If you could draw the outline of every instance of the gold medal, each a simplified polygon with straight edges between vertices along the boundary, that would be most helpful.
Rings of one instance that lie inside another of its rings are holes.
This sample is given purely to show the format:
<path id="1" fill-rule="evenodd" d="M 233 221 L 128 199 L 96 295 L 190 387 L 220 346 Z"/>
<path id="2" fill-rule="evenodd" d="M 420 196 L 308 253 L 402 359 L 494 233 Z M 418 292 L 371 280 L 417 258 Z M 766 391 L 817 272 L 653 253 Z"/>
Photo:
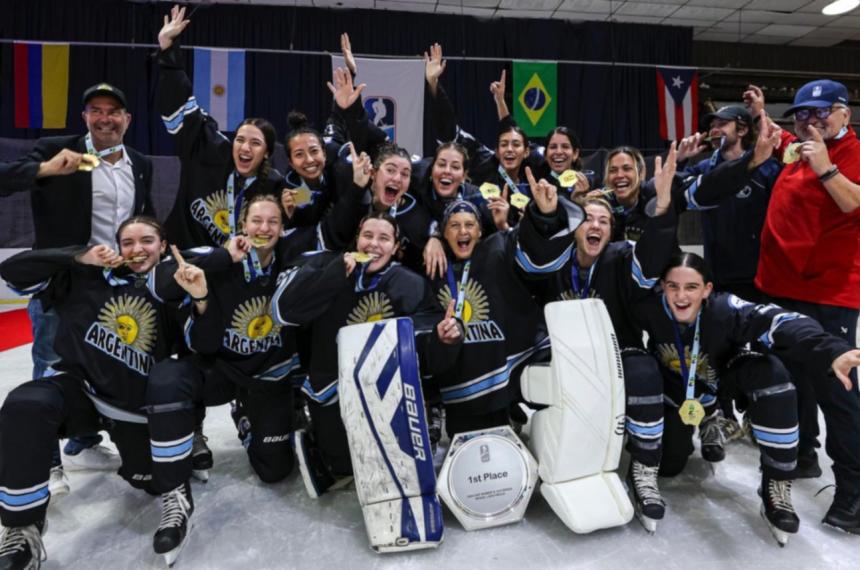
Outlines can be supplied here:
<path id="1" fill-rule="evenodd" d="M 516 193 L 511 196 L 510 201 L 513 206 L 521 210 L 523 210 L 528 204 L 531 200 L 524 194 L 520 193 Z"/>
<path id="2" fill-rule="evenodd" d="M 302 206 L 311 202 L 312 198 L 311 190 L 306 186 L 302 186 L 291 190 L 294 194 L 294 199 L 296 206 Z"/>
<path id="3" fill-rule="evenodd" d="M 91 172 L 99 165 L 100 159 L 96 156 L 88 153 L 82 155 L 82 161 L 78 164 L 77 170 L 81 172 Z"/>
<path id="4" fill-rule="evenodd" d="M 255 247 L 263 247 L 269 243 L 269 238 L 261 236 L 254 236 L 249 239 Z"/>
<path id="5" fill-rule="evenodd" d="M 363 264 L 368 263 L 374 260 L 377 256 L 373 254 L 362 252 L 352 252 L 351 254 L 354 260 L 358 263 Z"/>
<path id="6" fill-rule="evenodd" d="M 131 257 L 123 260 L 123 264 L 128 265 L 140 263 L 144 262 L 148 259 L 148 255 L 144 254 L 139 255 Z"/>
<path id="7" fill-rule="evenodd" d="M 557 178 L 562 187 L 569 188 L 575 185 L 578 180 L 577 174 L 575 170 L 567 169 Z"/>
<path id="8" fill-rule="evenodd" d="M 795 162 L 799 160 L 800 156 L 798 151 L 801 143 L 790 143 L 785 149 L 783 153 L 783 157 L 782 162 L 785 164 L 790 164 Z"/>
<path id="9" fill-rule="evenodd" d="M 484 182 L 479 188 L 479 190 L 484 198 L 484 199 L 488 200 L 491 198 L 496 198 L 501 196 L 501 191 L 498 185 L 488 182 Z"/>
<path id="10" fill-rule="evenodd" d="M 679 413 L 682 423 L 692 426 L 698 426 L 704 418 L 705 412 L 701 403 L 695 399 L 686 399 L 679 409 Z"/>

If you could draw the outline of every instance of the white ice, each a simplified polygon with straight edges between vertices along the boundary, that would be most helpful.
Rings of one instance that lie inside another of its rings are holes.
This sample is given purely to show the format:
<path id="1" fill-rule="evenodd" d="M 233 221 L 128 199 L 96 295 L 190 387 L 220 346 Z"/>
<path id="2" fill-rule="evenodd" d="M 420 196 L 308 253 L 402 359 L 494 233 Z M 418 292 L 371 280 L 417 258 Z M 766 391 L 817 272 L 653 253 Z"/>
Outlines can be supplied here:
<path id="1" fill-rule="evenodd" d="M 860 537 L 837 533 L 819 524 L 833 497 L 832 488 L 816 493 L 834 480 L 822 451 L 821 459 L 825 474 L 820 479 L 796 481 L 793 491 L 794 504 L 801 519 L 801 528 L 785 548 L 778 547 L 759 515 L 758 450 L 748 443 L 731 443 L 715 475 L 696 452 L 681 477 L 659 480 L 669 508 L 654 537 L 648 535 L 635 519 L 624 527 L 578 536 L 567 530 L 536 491 L 523 521 L 515 525 L 466 533 L 449 512 L 445 515 L 445 541 L 435 550 L 381 556 L 370 550 L 354 489 L 338 491 L 314 500 L 308 498 L 296 473 L 274 486 L 261 483 L 250 468 L 225 406 L 209 409 L 204 427 L 216 460 L 208 484 L 193 482 L 195 528 L 175 567 L 179 570 L 225 568 L 458 568 L 483 569 L 618 568 L 674 570 L 732 568 L 778 569 L 857 568 L 860 564 Z M 73 569 L 164 568 L 163 560 L 152 551 L 152 535 L 160 519 L 160 500 L 130 487 L 115 474 L 100 472 L 71 472 L 72 493 L 51 503 L 48 511 L 49 529 L 44 541 L 49 557 L 43 569 Z M 0 354 L 0 396 L 30 376 L 29 345 Z"/>

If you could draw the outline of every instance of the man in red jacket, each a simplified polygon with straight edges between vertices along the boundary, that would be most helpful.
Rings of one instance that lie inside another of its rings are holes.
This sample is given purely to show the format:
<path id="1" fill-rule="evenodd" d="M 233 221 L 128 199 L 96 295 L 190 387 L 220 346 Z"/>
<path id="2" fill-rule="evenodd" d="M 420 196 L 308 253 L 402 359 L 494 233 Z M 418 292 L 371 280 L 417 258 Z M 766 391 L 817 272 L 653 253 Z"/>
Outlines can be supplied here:
<path id="1" fill-rule="evenodd" d="M 761 239 L 761 247 L 755 285 L 782 306 L 814 318 L 829 332 L 857 346 L 856 333 L 860 303 L 860 142 L 850 124 L 847 89 L 840 83 L 826 79 L 809 82 L 798 90 L 793 104 L 783 116 L 793 115 L 796 138 L 784 133 L 780 136 L 773 127 L 762 126 L 766 131 L 747 167 L 751 169 L 770 157 L 775 145 L 782 151 L 783 167 L 774 183 Z M 836 496 L 823 521 L 827 525 L 860 535 L 860 401 L 856 371 L 851 375 L 855 387 L 847 393 L 834 382 L 804 374 L 797 377 L 800 406 L 800 451 L 798 476 L 816 476 L 820 474 L 816 453 L 818 430 L 816 402 L 822 407 L 827 427 L 826 453 L 834 460 Z M 772 144 L 761 144 L 769 136 Z"/>

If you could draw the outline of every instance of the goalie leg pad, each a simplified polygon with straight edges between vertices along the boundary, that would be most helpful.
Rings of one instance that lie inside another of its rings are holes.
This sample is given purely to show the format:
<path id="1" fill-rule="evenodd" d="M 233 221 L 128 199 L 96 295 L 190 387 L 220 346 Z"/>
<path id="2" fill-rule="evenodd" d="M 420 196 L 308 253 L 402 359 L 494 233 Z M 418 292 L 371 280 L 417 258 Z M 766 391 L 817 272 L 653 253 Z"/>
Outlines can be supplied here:
<path id="1" fill-rule="evenodd" d="M 552 359 L 549 367 L 534 365 L 527 368 L 522 377 L 522 389 L 525 399 L 549 406 L 531 416 L 530 445 L 540 465 L 541 491 L 552 508 L 571 530 L 580 533 L 626 524 L 634 516 L 633 508 L 615 471 L 618 467 L 624 434 L 625 417 L 624 382 L 620 355 L 611 322 L 602 301 L 591 299 L 550 303 L 544 309 L 552 346 Z M 579 328 L 574 332 L 570 327 L 571 322 L 581 323 L 588 333 Z"/>
<path id="2" fill-rule="evenodd" d="M 402 318 L 378 323 L 369 323 L 342 328 L 338 336 L 340 378 L 339 382 L 340 408 L 348 437 L 356 488 L 372 548 L 380 552 L 388 552 L 433 547 L 441 543 L 443 532 L 441 506 L 436 493 L 436 482 L 411 320 Z"/>

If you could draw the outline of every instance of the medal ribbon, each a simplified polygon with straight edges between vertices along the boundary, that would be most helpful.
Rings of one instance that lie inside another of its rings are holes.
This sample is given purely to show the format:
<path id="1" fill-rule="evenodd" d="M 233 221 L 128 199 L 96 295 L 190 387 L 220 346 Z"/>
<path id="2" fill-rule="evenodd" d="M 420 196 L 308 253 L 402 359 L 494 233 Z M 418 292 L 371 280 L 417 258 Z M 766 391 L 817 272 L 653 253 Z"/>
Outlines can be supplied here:
<path id="1" fill-rule="evenodd" d="M 574 248 L 571 253 L 571 282 L 575 295 L 580 299 L 585 299 L 589 297 L 591 284 L 594 270 L 597 264 L 597 260 L 596 258 L 588 270 L 586 282 L 584 284 L 580 283 L 580 267 L 576 255 L 576 249 Z"/>
<path id="2" fill-rule="evenodd" d="M 700 328 L 701 308 L 697 315 L 695 325 L 694 339 L 691 351 L 690 365 L 689 370 L 687 368 L 684 345 L 681 339 L 680 329 L 678 324 L 668 307 L 665 296 L 662 300 L 664 308 L 669 315 L 672 322 L 675 338 L 675 343 L 679 356 L 679 362 L 682 378 L 686 376 L 686 399 L 691 400 L 695 399 L 695 390 L 696 370 L 698 362 L 700 349 Z"/>
<path id="3" fill-rule="evenodd" d="M 272 260 L 268 267 L 264 270 L 261 265 L 257 252 L 255 248 L 251 248 L 246 259 L 243 262 L 243 269 L 245 281 L 249 283 L 255 279 L 262 276 L 269 275 L 275 263 L 275 253 L 273 252 Z"/>
<path id="4" fill-rule="evenodd" d="M 91 133 L 87 133 L 85 137 L 85 144 L 88 154 L 94 155 L 100 158 L 112 154 L 121 150 L 125 155 L 124 144 L 115 145 L 103 150 L 99 151 L 96 150 L 92 141 Z"/>
<path id="5" fill-rule="evenodd" d="M 517 193 L 523 193 L 520 188 L 519 184 L 515 183 L 505 170 L 500 164 L 498 167 L 498 172 L 505 182 L 511 189 L 512 192 Z"/>
<path id="6" fill-rule="evenodd" d="M 358 270 L 358 274 L 356 278 L 355 291 L 357 293 L 368 291 L 371 291 L 379 285 L 382 275 L 378 274 L 372 277 L 368 287 L 364 287 L 363 282 L 368 264 L 360 264 Z"/>
<path id="7" fill-rule="evenodd" d="M 226 188 L 228 212 L 228 221 L 230 228 L 230 237 L 236 237 L 238 225 L 238 221 L 237 217 L 241 212 L 241 206 L 245 190 L 256 180 L 255 176 L 245 180 L 240 189 L 238 196 L 235 196 L 235 179 L 238 174 L 235 170 L 228 176 Z"/>
<path id="8" fill-rule="evenodd" d="M 462 319 L 465 302 L 465 290 L 469 275 L 470 270 L 471 260 L 467 261 L 464 265 L 459 286 L 456 282 L 453 270 L 453 263 L 449 260 L 447 271 L 447 281 L 452 297 L 456 294 L 455 315 L 458 319 Z"/>

